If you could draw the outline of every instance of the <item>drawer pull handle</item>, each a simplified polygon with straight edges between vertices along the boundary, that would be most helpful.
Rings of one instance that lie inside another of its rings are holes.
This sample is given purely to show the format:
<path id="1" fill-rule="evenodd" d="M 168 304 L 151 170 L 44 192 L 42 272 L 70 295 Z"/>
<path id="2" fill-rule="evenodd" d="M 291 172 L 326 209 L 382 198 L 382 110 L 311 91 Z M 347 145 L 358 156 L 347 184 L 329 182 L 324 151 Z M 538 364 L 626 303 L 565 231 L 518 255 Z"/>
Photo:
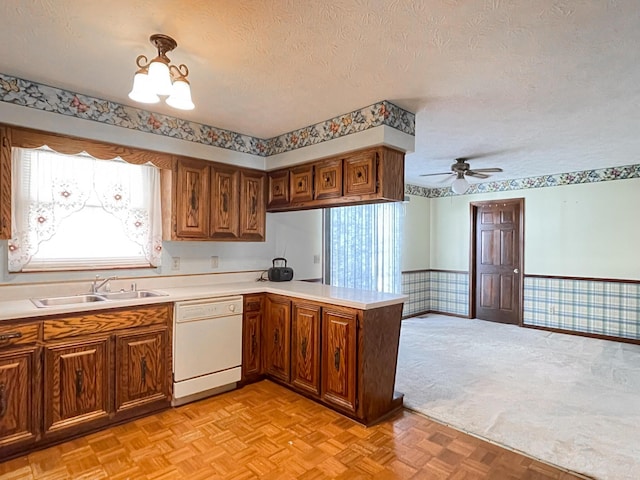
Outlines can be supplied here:
<path id="1" fill-rule="evenodd" d="M 141 362 L 141 381 L 143 385 L 146 384 L 146 378 L 147 366 L 146 357 L 142 355 Z"/>
<path id="2" fill-rule="evenodd" d="M 4 417 L 7 411 L 7 396 L 6 387 L 4 383 L 0 384 L 0 418 Z"/>
<path id="3" fill-rule="evenodd" d="M 303 337 L 301 344 L 301 352 L 304 359 L 306 359 L 307 355 L 308 339 L 307 337 Z"/>
<path id="4" fill-rule="evenodd" d="M 1 334 L 0 337 L 0 341 L 6 341 L 11 339 L 20 338 L 22 337 L 22 333 L 20 332 L 13 332 L 11 333 L 5 334 Z"/>
<path id="5" fill-rule="evenodd" d="M 340 359 L 341 355 L 340 351 L 340 347 L 336 347 L 334 354 L 334 366 L 336 371 L 339 372 L 340 368 Z"/>
<path id="6" fill-rule="evenodd" d="M 75 384 L 76 392 L 76 397 L 78 397 L 79 398 L 82 394 L 84 379 L 83 381 L 84 375 L 83 370 L 81 369 L 77 369 L 76 372 Z"/>

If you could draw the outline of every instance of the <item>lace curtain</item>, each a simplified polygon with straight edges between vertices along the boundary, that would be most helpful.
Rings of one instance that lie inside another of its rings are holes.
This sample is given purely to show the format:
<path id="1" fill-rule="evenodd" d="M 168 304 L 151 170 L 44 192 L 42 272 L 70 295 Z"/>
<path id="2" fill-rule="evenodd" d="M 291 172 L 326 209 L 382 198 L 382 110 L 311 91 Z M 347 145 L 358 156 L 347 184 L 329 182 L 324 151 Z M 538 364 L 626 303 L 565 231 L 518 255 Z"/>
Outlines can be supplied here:
<path id="1" fill-rule="evenodd" d="M 326 215 L 328 266 L 328 280 L 330 285 L 396 293 L 401 293 L 401 260 L 404 205 L 400 202 L 333 208 L 326 210 Z"/>
<path id="2" fill-rule="evenodd" d="M 132 165 L 119 159 L 109 160 L 98 160 L 86 154 L 74 155 L 59 154 L 45 147 L 41 149 L 29 149 L 13 148 L 12 153 L 12 188 L 14 201 L 12 207 L 12 238 L 9 242 L 9 272 L 24 271 L 44 243 L 57 235 L 64 220 L 67 231 L 74 228 L 72 240 L 64 243 L 71 251 L 75 248 L 99 253 L 103 244 L 108 251 L 111 247 L 109 235 L 101 235 L 107 238 L 93 240 L 97 245 L 86 245 L 82 235 L 90 236 L 93 222 L 98 225 L 108 217 L 108 221 L 116 219 L 126 238 L 137 245 L 136 249 L 149 266 L 160 265 L 162 244 L 159 170 L 151 165 Z M 123 248 L 124 256 L 131 260 L 131 248 Z M 76 217 L 75 224 L 71 220 L 72 215 Z M 77 241 L 77 245 L 67 245 Z"/>

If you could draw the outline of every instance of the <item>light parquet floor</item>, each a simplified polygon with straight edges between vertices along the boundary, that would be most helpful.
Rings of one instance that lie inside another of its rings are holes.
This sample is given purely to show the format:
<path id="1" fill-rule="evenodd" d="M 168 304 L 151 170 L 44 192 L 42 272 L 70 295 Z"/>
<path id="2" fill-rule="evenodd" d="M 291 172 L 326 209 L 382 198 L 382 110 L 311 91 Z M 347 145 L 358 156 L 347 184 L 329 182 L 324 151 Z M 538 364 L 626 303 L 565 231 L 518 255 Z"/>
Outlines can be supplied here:
<path id="1" fill-rule="evenodd" d="M 0 479 L 162 479 L 309 479 L 490 479 L 494 480 L 527 479 L 535 480 L 585 478 L 555 468 L 442 425 L 409 411 L 403 411 L 389 420 L 367 428 L 269 381 L 263 381 L 235 391 L 169 410 L 18 458 L 0 464 Z"/>

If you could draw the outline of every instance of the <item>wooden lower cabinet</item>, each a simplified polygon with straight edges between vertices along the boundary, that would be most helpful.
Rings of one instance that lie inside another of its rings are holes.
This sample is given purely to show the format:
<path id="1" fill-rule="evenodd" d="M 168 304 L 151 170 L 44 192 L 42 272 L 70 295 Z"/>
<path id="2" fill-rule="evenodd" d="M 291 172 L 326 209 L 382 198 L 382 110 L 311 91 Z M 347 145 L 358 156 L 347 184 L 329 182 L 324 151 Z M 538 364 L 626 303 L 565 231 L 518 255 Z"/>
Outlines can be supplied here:
<path id="1" fill-rule="evenodd" d="M 320 313 L 322 308 L 318 305 L 301 303 L 293 301 L 292 314 L 291 362 L 291 385 L 314 395 L 320 395 Z"/>
<path id="2" fill-rule="evenodd" d="M 173 303 L 159 304 L 10 321 L 0 323 L 0 459 L 6 459 L 86 433 L 132 418 L 170 407 L 172 392 L 171 338 Z"/>
<path id="3" fill-rule="evenodd" d="M 140 332 L 116 334 L 116 403 L 115 407 L 117 412 L 134 408 L 161 400 L 170 400 L 170 392 L 167 380 L 167 365 L 165 359 L 169 348 L 167 327 Z"/>
<path id="4" fill-rule="evenodd" d="M 75 427 L 81 423 L 103 419 L 107 419 L 111 411 L 109 399 L 109 336 L 100 336 L 45 346 L 44 417 L 45 437 L 48 433 Z"/>
<path id="5" fill-rule="evenodd" d="M 263 334 L 264 360 L 264 367 L 265 373 L 285 382 L 289 382 L 290 378 L 290 338 L 291 316 L 291 301 L 287 298 L 274 295 L 267 295 L 266 300 L 265 322 Z"/>
<path id="6" fill-rule="evenodd" d="M 28 444 L 36 440 L 39 430 L 39 415 L 37 402 L 40 389 L 37 381 L 39 374 L 36 369 L 39 350 L 36 346 L 29 348 L 5 352 L 0 352 L 0 452 L 15 445 Z"/>
<path id="7" fill-rule="evenodd" d="M 323 341 L 322 356 L 322 400 L 344 410 L 355 412 L 357 405 L 357 371 L 356 364 L 357 342 L 357 312 L 348 310 L 335 310 L 331 308 L 324 308 L 322 314 L 322 337 Z"/>
<path id="8" fill-rule="evenodd" d="M 402 303 L 364 310 L 265 293 L 263 316 L 258 315 L 259 301 L 251 300 L 251 312 L 246 311 L 250 296 L 245 297 L 243 372 L 257 372 L 252 376 L 243 376 L 245 382 L 259 380 L 265 375 L 366 425 L 371 425 L 401 408 L 404 396 L 394 391 L 402 309 Z M 261 338 L 251 333 L 258 331 L 262 320 L 262 371 L 246 352 L 261 350 L 250 339 Z"/>
<path id="9" fill-rule="evenodd" d="M 263 294 L 256 295 L 247 295 L 244 297 L 243 314 L 243 349 L 242 378 L 245 382 L 257 379 L 262 373 L 261 337 L 263 317 L 262 309 L 263 301 Z"/>

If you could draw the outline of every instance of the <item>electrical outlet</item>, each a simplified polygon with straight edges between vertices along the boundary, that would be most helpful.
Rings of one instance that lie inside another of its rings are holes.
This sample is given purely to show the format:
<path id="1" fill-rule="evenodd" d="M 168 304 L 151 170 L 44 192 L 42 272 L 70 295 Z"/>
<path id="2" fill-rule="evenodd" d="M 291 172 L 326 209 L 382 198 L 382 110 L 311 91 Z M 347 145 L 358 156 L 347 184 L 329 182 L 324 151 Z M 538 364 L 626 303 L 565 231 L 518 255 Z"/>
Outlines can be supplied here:
<path id="1" fill-rule="evenodd" d="M 219 257 L 217 256 L 211 256 L 211 268 L 214 269 L 218 268 L 219 266 Z"/>
<path id="2" fill-rule="evenodd" d="M 321 258 L 319 254 L 315 254 L 313 257 L 313 263 L 316 264 L 320 264 L 320 262 Z"/>
<path id="3" fill-rule="evenodd" d="M 555 305 L 551 305 L 549 308 L 549 313 L 553 315 L 554 314 L 556 313 L 556 309 Z"/>
<path id="4" fill-rule="evenodd" d="M 171 270 L 174 271 L 180 270 L 180 257 L 172 257 L 172 259 Z"/>

